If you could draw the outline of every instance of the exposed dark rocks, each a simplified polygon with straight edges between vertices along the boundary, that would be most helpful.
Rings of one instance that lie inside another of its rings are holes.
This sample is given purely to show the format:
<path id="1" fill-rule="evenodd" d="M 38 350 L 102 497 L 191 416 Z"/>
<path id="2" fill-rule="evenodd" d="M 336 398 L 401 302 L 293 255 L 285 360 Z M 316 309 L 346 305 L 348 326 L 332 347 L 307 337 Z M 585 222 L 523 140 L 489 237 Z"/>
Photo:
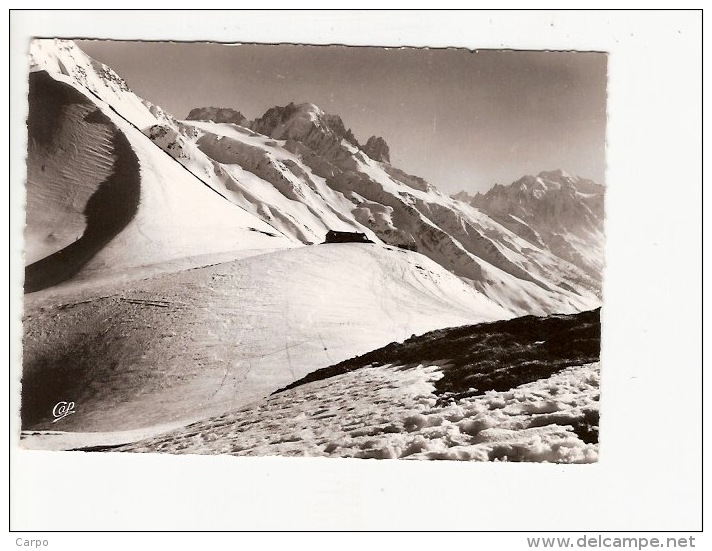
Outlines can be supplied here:
<path id="1" fill-rule="evenodd" d="M 245 126 L 248 121 L 246 117 L 239 112 L 231 108 L 203 107 L 192 109 L 185 120 L 212 121 L 218 123 L 230 123 L 242 126 Z"/>
<path id="2" fill-rule="evenodd" d="M 381 137 L 371 136 L 363 147 L 363 151 L 372 159 L 377 161 L 390 163 L 390 153 L 389 148 L 385 140 Z"/>

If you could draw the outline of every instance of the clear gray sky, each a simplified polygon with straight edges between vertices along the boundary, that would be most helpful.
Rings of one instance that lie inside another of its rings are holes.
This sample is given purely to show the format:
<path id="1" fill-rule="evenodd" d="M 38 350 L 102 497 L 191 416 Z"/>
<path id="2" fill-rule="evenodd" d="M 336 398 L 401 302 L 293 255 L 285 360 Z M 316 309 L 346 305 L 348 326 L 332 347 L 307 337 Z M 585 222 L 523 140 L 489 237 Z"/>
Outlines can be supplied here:
<path id="1" fill-rule="evenodd" d="M 508 184 L 524 175 L 557 168 L 605 183 L 606 55 L 601 53 L 500 51 L 494 50 L 369 48 L 365 47 L 273 45 L 229 45 L 198 43 L 76 41 L 87 54 L 113 68 L 136 93 L 183 119 L 194 106 L 233 107 L 249 118 L 259 117 L 271 106 L 312 101 L 328 113 L 338 114 L 363 144 L 370 135 L 383 135 L 390 147 L 392 164 L 410 173 L 421 176 L 446 193 L 485 191 L 495 183 Z"/>

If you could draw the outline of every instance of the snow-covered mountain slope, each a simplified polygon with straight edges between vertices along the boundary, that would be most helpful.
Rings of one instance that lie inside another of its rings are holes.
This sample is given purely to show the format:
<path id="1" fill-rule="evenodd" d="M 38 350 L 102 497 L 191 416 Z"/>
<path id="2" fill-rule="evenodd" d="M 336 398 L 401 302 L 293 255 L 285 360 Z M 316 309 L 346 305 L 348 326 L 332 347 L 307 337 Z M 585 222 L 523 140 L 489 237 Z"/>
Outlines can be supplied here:
<path id="1" fill-rule="evenodd" d="M 47 71 L 53 79 L 69 84 L 101 106 L 102 112 L 127 136 L 132 150 L 146 153 L 139 161 L 142 176 L 148 163 L 161 164 L 152 172 L 159 179 L 169 172 L 176 176 L 178 169 L 150 147 L 151 141 L 186 169 L 183 180 L 192 175 L 215 192 L 214 202 L 224 199 L 241 208 L 236 225 L 264 241 L 257 246 L 322 243 L 328 230 L 360 231 L 377 243 L 405 247 L 427 256 L 508 310 L 516 314 L 582 311 L 600 305 L 600 276 L 576 259 L 585 254 L 594 260 L 602 255 L 595 242 L 589 252 L 569 255 L 567 246 L 556 247 L 531 237 L 532 227 L 520 228 L 504 220 L 486 215 L 481 209 L 444 195 L 424 180 L 406 173 L 389 164 L 390 150 L 384 140 L 372 136 L 363 147 L 340 118 L 309 103 L 272 108 L 252 122 L 232 108 L 196 108 L 189 117 L 208 119 L 179 121 L 132 93 L 121 79 L 107 67 L 89 58 L 70 41 L 44 40 L 33 42 L 32 59 L 34 69 Z M 204 236 L 209 248 L 224 249 L 227 245 L 243 249 L 253 245 L 234 232 L 225 231 L 222 238 Z M 65 242 L 75 235 L 81 221 L 77 219 L 63 238 Z M 578 248 L 586 248 L 586 235 L 580 233 Z M 159 251 L 171 250 L 160 238 Z M 136 129 L 140 129 L 150 141 L 136 135 Z M 210 215 L 210 224 L 222 218 Z M 214 211 L 229 212 L 224 205 Z M 45 242 L 42 254 L 51 249 Z"/>
<path id="2" fill-rule="evenodd" d="M 539 377 L 509 382 L 520 387 L 513 395 L 473 396 L 467 387 L 453 400 L 475 400 L 452 428 L 460 406 L 440 404 L 440 386 L 460 371 L 444 368 L 457 354 L 446 354 L 400 368 L 359 369 L 326 382 L 314 380 L 289 390 L 297 409 L 267 395 L 313 373 L 376 349 L 401 350 L 399 342 L 426 331 L 529 314 L 571 313 L 594 309 L 600 302 L 600 254 L 595 227 L 598 187 L 563 175 L 543 175 L 543 196 L 570 193 L 589 210 L 575 210 L 565 198 L 548 209 L 534 208 L 506 217 L 440 193 L 432 184 L 390 165 L 391 150 L 382 138 L 372 137 L 362 146 L 341 119 L 309 103 L 272 108 L 252 122 L 233 108 L 196 108 L 182 122 L 134 94 L 120 77 L 66 40 L 36 40 L 32 45 L 29 107 L 25 302 L 21 423 L 24 430 L 109 431 L 106 442 L 95 436 L 92 443 L 120 443 L 129 436 L 224 415 L 275 415 L 248 437 L 259 440 L 293 414 L 321 418 L 330 405 L 357 408 L 362 430 L 396 434 L 365 411 L 365 404 L 396 408 L 416 409 L 402 419 L 405 431 L 416 422 L 417 442 L 394 436 L 383 446 L 361 439 L 352 446 L 330 441 L 342 455 L 448 457 L 477 459 L 520 458 L 543 442 L 539 457 L 559 461 L 590 461 L 596 449 L 575 438 L 596 398 L 594 357 L 576 358 L 577 363 L 527 364 Z M 580 384 L 581 395 L 536 412 L 579 423 L 571 431 L 521 409 L 520 398 L 536 403 L 554 387 Z M 503 401 L 513 417 L 490 435 L 474 417 L 486 410 L 495 418 Z M 329 229 L 364 233 L 373 243 L 322 244 Z M 212 440 L 212 429 L 199 435 L 182 432 L 178 442 L 153 442 L 159 449 L 185 449 L 185 439 Z M 53 425 L 52 405 L 67 398 L 77 405 L 76 413 Z M 360 395 L 353 407 L 325 394 L 331 384 L 337 393 L 352 387 Z M 447 426 L 432 447 L 422 445 L 430 427 Z M 524 355 L 550 346 L 546 337 L 515 351 Z M 567 212 L 547 234 L 551 212 Z M 257 443 L 254 448 L 269 454 L 271 443 Z M 491 356 L 491 340 L 476 340 Z M 570 376 L 557 372 L 568 366 L 579 370 Z M 84 441 L 65 433 L 63 442 Z M 511 374 L 505 365 L 494 378 Z M 502 441 L 515 442 L 503 453 Z"/>
<path id="3" fill-rule="evenodd" d="M 121 447 L 119 451 L 249 455 L 295 455 L 370 458 L 443 459 L 490 461 L 537 461 L 576 463 L 597 461 L 598 453 L 600 324 L 597 310 L 570 316 L 543 318 L 528 317 L 474 326 L 445 329 L 417 337 L 323 369 L 255 404 Z"/>
<path id="4" fill-rule="evenodd" d="M 486 193 L 470 196 L 463 192 L 454 197 L 470 203 L 537 247 L 548 249 L 556 255 L 576 265 L 600 285 L 603 267 L 603 254 L 604 186 L 589 180 L 570 175 L 561 170 L 542 172 L 537 176 L 526 176 L 508 186 L 496 185 Z"/>
<path id="5" fill-rule="evenodd" d="M 45 41 L 35 41 L 31 50 L 34 70 L 30 75 L 28 134 L 26 235 L 26 292 L 34 291 L 58 284 L 70 278 L 99 276 L 149 264 L 196 255 L 234 250 L 283 248 L 296 245 L 293 241 L 268 224 L 222 197 L 169 156 L 164 154 L 137 128 L 118 113 L 115 104 L 135 118 L 147 122 L 152 113 L 114 77 L 100 80 L 85 67 L 94 67 L 76 47 L 64 48 L 60 41 L 57 56 L 50 56 Z M 110 105 L 99 96 L 115 100 L 112 93 L 121 99 Z M 101 75 L 114 75 L 108 69 L 98 68 Z M 83 62 L 69 65 L 76 58 Z"/>
<path id="6" fill-rule="evenodd" d="M 109 67 L 89 57 L 72 41 L 61 39 L 36 39 L 31 42 L 29 55 L 31 71 L 45 71 L 51 75 L 64 75 L 73 86 L 84 89 L 103 101 L 124 118 L 141 129 L 161 121 L 172 121 L 172 117 L 157 106 L 139 97 L 131 91 L 125 81 Z"/>
<path id="7" fill-rule="evenodd" d="M 244 126 L 206 121 L 181 121 L 178 131 L 161 124 L 149 130 L 149 135 L 163 148 L 233 201 L 303 243 L 321 242 L 329 229 L 364 232 L 375 241 L 417 250 L 467 281 L 511 311 L 523 314 L 580 311 L 598 305 L 598 282 L 576 266 L 554 254 L 547 247 L 533 244 L 471 206 L 446 196 L 420 178 L 409 175 L 385 162 L 373 160 L 361 150 L 340 119 L 326 114 L 313 104 L 292 105 L 271 109 L 263 117 Z"/>
<path id="8" fill-rule="evenodd" d="M 245 405 L 299 379 L 314 370 L 433 329 L 512 317 L 509 313 L 434 262 L 414 252 L 372 244 L 334 244 L 295 248 L 163 275 L 126 283 L 113 282 L 69 289 L 59 296 L 50 289 L 25 296 L 22 420 L 23 429 L 118 431 L 198 419 Z M 76 414 L 52 425 L 52 405 L 69 398 L 77 404 Z"/>

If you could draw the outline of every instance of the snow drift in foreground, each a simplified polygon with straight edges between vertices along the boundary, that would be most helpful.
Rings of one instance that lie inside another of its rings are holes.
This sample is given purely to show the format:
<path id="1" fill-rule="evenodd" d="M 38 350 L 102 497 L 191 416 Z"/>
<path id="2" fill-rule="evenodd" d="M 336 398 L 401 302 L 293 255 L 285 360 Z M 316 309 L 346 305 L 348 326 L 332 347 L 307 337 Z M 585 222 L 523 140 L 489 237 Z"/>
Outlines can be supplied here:
<path id="1" fill-rule="evenodd" d="M 318 456 L 390 459 L 398 458 L 419 459 L 580 463 L 597 461 L 599 444 L 585 441 L 573 429 L 585 420 L 598 424 L 599 366 L 595 363 L 569 368 L 550 377 L 505 391 L 489 391 L 485 395 L 461 399 L 449 405 L 440 405 L 432 385 L 442 375 L 436 366 L 383 366 L 355 371 L 331 379 L 308 384 L 272 397 L 254 406 L 192 425 L 176 433 L 157 437 L 119 448 L 118 451 L 245 455 Z"/>
<path id="2" fill-rule="evenodd" d="M 387 458 L 577 462 L 596 461 L 598 450 L 600 320 L 597 310 L 572 316 L 532 317 L 435 331 L 314 372 L 264 400 L 214 418 L 196 422 L 184 428 L 118 448 L 124 451 L 248 455 L 290 455 Z"/>

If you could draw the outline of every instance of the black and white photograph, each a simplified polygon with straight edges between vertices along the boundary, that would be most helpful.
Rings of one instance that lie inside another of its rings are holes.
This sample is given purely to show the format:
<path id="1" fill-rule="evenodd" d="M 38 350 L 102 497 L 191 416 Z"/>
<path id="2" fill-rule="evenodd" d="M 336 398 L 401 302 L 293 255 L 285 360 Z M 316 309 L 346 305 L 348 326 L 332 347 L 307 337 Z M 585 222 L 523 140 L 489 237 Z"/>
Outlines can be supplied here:
<path id="1" fill-rule="evenodd" d="M 605 53 L 35 39 L 30 48 L 22 407 L 22 444 L 30 448 L 91 451 L 579 463 L 597 461 L 605 182 L 606 61 Z"/>
<path id="2" fill-rule="evenodd" d="M 152 503 L 151 482 L 171 473 L 169 501 L 207 502 L 191 496 L 218 486 L 244 496 L 246 510 L 263 511 L 261 483 L 272 483 L 281 511 L 291 494 L 312 523 L 271 512 L 252 523 L 227 520 L 227 513 L 154 524 L 138 503 L 133 525 L 89 520 L 17 493 L 26 526 L 188 530 L 195 526 L 310 530 L 322 528 L 429 529 L 426 518 L 409 513 L 408 502 L 434 504 L 435 490 L 446 492 L 444 510 L 431 513 L 442 528 L 467 529 L 465 499 L 490 482 L 507 490 L 480 494 L 486 527 L 509 526 L 503 504 L 527 520 L 515 528 L 560 527 L 535 501 L 582 501 L 561 513 L 575 529 L 596 511 L 614 522 L 637 515 L 631 503 L 649 494 L 632 492 L 609 507 L 599 507 L 617 460 L 649 481 L 668 453 L 680 458 L 679 470 L 694 473 L 699 383 L 694 315 L 697 287 L 693 205 L 698 204 L 690 128 L 695 102 L 677 102 L 675 118 L 648 106 L 672 102 L 665 92 L 674 80 L 692 98 L 692 82 L 678 79 L 697 59 L 658 55 L 660 77 L 644 80 L 653 65 L 629 64 L 614 40 L 652 40 L 627 32 L 641 27 L 590 15 L 604 39 L 586 24 L 586 13 L 542 12 L 456 14 L 413 12 L 191 12 L 149 12 L 77 12 L 76 18 L 58 9 L 26 24 L 28 36 L 14 42 L 12 82 L 21 101 L 12 128 L 11 198 L 16 195 L 13 266 L 19 279 L 12 317 L 16 356 L 11 356 L 11 428 L 16 478 L 42 489 L 58 485 L 70 501 L 75 480 L 112 499 L 117 484 Z M 695 43 L 679 14 L 680 30 L 669 28 L 673 54 Z M 695 485 L 679 480 L 678 500 L 692 503 Z M 625 117 L 638 107 L 649 114 L 642 125 L 629 124 Z M 641 153 L 643 134 L 652 140 L 656 131 L 667 138 Z M 404 510 L 401 520 L 386 521 L 384 504 Z M 54 15 L 65 20 L 66 31 L 52 32 Z M 34 508 L 47 512 L 49 521 L 32 521 Z M 382 35 L 358 37 L 371 25 Z M 678 515 L 658 513 L 679 528 Z M 146 483 L 134 476 L 149 465 Z"/>

